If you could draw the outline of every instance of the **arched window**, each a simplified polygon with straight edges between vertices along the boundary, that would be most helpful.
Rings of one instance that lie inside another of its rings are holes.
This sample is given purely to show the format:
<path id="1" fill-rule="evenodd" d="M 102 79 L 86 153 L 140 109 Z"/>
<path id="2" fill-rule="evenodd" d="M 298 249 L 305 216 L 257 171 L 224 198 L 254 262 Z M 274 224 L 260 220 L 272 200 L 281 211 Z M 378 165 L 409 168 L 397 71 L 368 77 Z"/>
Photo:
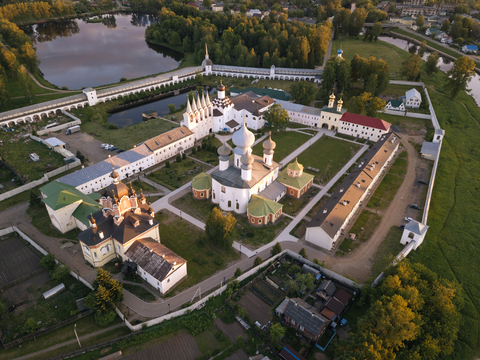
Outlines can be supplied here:
<path id="1" fill-rule="evenodd" d="M 231 206 L 231 202 L 229 199 L 228 204 L 229 209 Z"/>

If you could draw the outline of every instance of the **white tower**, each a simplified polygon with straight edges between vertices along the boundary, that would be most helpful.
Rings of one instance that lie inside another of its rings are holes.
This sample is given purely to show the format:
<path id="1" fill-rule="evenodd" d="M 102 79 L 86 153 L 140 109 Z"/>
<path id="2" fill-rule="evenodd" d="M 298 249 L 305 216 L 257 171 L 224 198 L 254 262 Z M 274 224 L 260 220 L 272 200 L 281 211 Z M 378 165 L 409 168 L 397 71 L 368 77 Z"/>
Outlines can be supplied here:
<path id="1" fill-rule="evenodd" d="M 224 99 L 225 97 L 225 87 L 222 83 L 222 80 L 220 80 L 220 85 L 218 85 L 217 90 L 218 95 L 218 99 Z"/>
<path id="2" fill-rule="evenodd" d="M 264 142 L 263 145 L 264 150 L 263 153 L 264 153 L 263 160 L 266 165 L 270 166 L 272 165 L 274 150 L 276 146 L 276 143 L 271 139 L 271 135 L 270 133 L 269 138 L 269 139 Z"/>
<path id="3" fill-rule="evenodd" d="M 334 91 L 332 89 L 332 93 L 329 97 L 328 108 L 332 108 L 334 107 L 334 103 L 335 99 Z"/>
<path id="4" fill-rule="evenodd" d="M 337 103 L 337 112 L 341 112 L 342 107 L 343 103 L 343 101 L 341 97 L 340 99 Z"/>
<path id="5" fill-rule="evenodd" d="M 254 161 L 253 155 L 249 154 L 245 154 L 241 156 L 241 161 L 242 165 L 241 166 L 241 176 L 242 180 L 246 181 L 250 181 L 252 178 L 252 165 Z"/>
<path id="6" fill-rule="evenodd" d="M 248 129 L 245 122 L 245 117 L 241 128 L 235 132 L 232 136 L 232 140 L 236 147 L 234 149 L 234 166 L 239 169 L 241 168 L 241 157 L 246 154 L 249 155 L 252 151 L 251 147 L 255 141 L 255 135 L 250 131 Z"/>
<path id="7" fill-rule="evenodd" d="M 84 90 L 83 88 L 83 92 L 87 97 L 87 101 L 88 99 L 89 106 L 93 106 L 97 104 L 98 100 L 97 97 L 96 90 L 92 88 L 85 88 Z"/>
<path id="8" fill-rule="evenodd" d="M 205 44 L 206 52 L 204 62 L 203 60 L 202 65 L 205 69 L 205 75 L 210 75 L 212 72 L 213 61 L 209 59 L 207 44 Z"/>
<path id="9" fill-rule="evenodd" d="M 230 151 L 231 151 L 229 147 L 228 148 L 224 142 L 223 145 L 218 148 L 217 151 L 219 155 L 219 170 L 222 171 L 228 169 L 229 165 L 229 159 Z"/>

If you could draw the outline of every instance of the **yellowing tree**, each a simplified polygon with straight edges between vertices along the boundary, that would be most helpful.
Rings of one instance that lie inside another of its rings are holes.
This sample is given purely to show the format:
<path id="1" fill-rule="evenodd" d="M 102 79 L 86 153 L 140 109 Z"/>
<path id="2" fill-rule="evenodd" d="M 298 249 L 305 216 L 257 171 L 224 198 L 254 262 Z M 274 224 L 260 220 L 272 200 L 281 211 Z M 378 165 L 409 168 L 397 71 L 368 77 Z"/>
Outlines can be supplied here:
<path id="1" fill-rule="evenodd" d="M 236 220 L 230 212 L 227 216 L 223 216 L 222 211 L 217 207 L 215 207 L 207 218 L 205 230 L 207 237 L 215 243 L 224 246 L 225 250 L 232 246 L 233 241 L 232 236 L 236 222 Z"/>

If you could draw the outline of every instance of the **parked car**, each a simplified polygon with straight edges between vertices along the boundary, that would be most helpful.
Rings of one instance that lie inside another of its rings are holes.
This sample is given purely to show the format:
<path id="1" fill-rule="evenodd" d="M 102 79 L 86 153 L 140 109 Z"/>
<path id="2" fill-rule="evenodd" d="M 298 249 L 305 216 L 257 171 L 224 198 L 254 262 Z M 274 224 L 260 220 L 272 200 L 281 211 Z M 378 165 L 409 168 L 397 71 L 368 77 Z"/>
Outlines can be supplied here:
<path id="1" fill-rule="evenodd" d="M 405 225 L 403 224 L 401 225 L 399 225 L 398 228 L 400 229 L 404 229 L 405 227 Z"/>
<path id="2" fill-rule="evenodd" d="M 427 185 L 429 184 L 425 181 L 420 179 L 421 180 L 417 180 L 417 182 L 421 184 Z"/>
<path id="3" fill-rule="evenodd" d="M 409 222 L 414 220 L 410 217 L 405 217 L 405 221 Z"/>
<path id="4" fill-rule="evenodd" d="M 416 204 L 411 204 L 410 207 L 414 209 L 421 210 L 419 206 Z"/>
<path id="5" fill-rule="evenodd" d="M 101 143 L 101 148 L 103 149 L 107 148 L 105 147 L 109 145 L 104 143 L 102 145 Z"/>
<path id="6" fill-rule="evenodd" d="M 117 147 L 113 146 L 112 146 L 110 150 L 113 151 L 117 150 Z"/>
<path id="7" fill-rule="evenodd" d="M 122 149 L 118 149 L 117 152 L 118 153 L 124 152 L 126 150 Z"/>

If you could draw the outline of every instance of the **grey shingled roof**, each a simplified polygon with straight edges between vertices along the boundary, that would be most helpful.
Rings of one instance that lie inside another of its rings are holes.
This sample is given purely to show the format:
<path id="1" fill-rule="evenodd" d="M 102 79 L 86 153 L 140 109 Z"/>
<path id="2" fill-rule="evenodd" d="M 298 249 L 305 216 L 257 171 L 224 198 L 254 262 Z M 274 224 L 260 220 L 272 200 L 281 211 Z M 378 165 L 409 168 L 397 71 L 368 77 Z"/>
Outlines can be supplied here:
<path id="1" fill-rule="evenodd" d="M 316 336 L 326 324 L 329 321 L 321 315 L 316 315 L 306 309 L 300 305 L 297 304 L 294 300 L 290 299 L 285 309 L 284 314 L 289 318 L 293 320 L 301 326 L 303 326 L 305 330 Z"/>
<path id="2" fill-rule="evenodd" d="M 58 179 L 59 182 L 74 186 L 78 186 L 84 184 L 102 176 L 108 174 L 112 172 L 112 165 L 106 161 L 102 161 L 85 168 L 66 175 Z M 120 168 L 114 165 L 115 170 Z"/>
<path id="3" fill-rule="evenodd" d="M 405 230 L 408 231 L 414 232 L 415 234 L 422 235 L 428 230 L 429 226 L 419 222 L 412 220 L 405 226 Z"/>
<path id="4" fill-rule="evenodd" d="M 150 238 L 144 239 L 136 240 L 127 251 L 125 255 L 140 267 L 146 272 L 159 281 L 163 281 L 174 267 L 177 267 L 186 263 L 186 261 L 174 252 L 163 245 Z"/>
<path id="5" fill-rule="evenodd" d="M 122 159 L 129 162 L 130 163 L 132 163 L 142 159 L 146 157 L 145 156 L 139 153 L 132 150 L 130 150 L 118 154 L 115 157 Z"/>
<path id="6" fill-rule="evenodd" d="M 437 155 L 438 153 L 440 143 L 427 142 L 423 142 L 421 150 L 421 154 L 424 154 Z"/>
<path id="7" fill-rule="evenodd" d="M 274 201 L 278 198 L 277 197 L 287 190 L 287 187 L 277 181 L 275 181 L 268 185 L 261 193 L 260 191 L 259 195 L 267 199 Z"/>
<path id="8" fill-rule="evenodd" d="M 337 290 L 335 284 L 330 280 L 324 280 L 321 284 L 319 288 L 319 291 L 323 291 L 329 296 L 333 296 L 336 291 Z"/>

